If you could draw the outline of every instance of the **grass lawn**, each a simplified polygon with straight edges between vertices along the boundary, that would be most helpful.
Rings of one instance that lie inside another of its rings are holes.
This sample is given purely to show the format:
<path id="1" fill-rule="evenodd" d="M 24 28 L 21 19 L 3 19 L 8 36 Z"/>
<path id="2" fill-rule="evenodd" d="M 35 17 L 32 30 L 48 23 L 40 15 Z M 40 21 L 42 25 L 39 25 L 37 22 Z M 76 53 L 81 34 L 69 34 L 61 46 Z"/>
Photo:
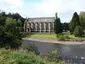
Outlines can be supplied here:
<path id="1" fill-rule="evenodd" d="M 80 41 L 84 41 L 85 39 L 85 35 L 84 35 L 81 37 L 76 37 L 73 35 L 69 35 L 69 37 L 71 40 Z"/>
<path id="2" fill-rule="evenodd" d="M 30 38 L 34 38 L 47 39 L 57 39 L 56 36 L 56 34 L 50 34 L 38 33 L 40 34 L 36 33 L 38 34 L 30 34 L 28 35 Z"/>
<path id="3" fill-rule="evenodd" d="M 34 34 L 25 34 L 26 37 L 39 39 L 46 39 L 44 40 L 48 39 L 55 40 L 59 40 L 60 35 L 61 37 L 62 35 L 61 40 L 63 37 L 64 40 L 73 41 L 84 41 L 85 39 L 85 35 L 82 37 L 76 37 L 73 35 L 67 33 L 61 34 L 60 33 L 58 38 L 57 36 L 56 38 L 56 34 L 52 33 L 38 33 Z M 63 41 L 63 40 L 62 39 L 62 41 Z"/>

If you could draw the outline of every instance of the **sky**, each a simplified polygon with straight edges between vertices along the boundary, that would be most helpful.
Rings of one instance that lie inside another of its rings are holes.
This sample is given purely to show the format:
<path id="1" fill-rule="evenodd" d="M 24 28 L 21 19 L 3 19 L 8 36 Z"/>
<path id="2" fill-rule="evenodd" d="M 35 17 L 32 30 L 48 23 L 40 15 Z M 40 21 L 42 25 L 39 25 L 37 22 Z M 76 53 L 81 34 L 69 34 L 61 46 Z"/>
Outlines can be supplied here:
<path id="1" fill-rule="evenodd" d="M 85 11 L 85 0 L 0 0 L 0 10 L 5 11 L 7 13 L 11 12 L 12 13 L 18 13 L 23 17 L 25 18 L 28 17 L 26 18 L 31 17 L 29 18 L 34 17 L 55 17 L 55 13 L 59 14 L 58 15 L 59 18 L 60 16 L 61 22 L 70 22 L 71 19 L 74 12 L 77 12 L 78 14 L 82 11 Z"/>

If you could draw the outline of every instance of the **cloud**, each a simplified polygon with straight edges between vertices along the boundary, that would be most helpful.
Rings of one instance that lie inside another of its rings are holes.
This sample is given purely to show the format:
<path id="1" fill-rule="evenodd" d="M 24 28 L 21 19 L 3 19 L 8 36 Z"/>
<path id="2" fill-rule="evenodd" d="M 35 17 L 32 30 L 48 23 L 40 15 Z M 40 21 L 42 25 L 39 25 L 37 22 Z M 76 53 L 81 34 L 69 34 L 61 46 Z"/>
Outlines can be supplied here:
<path id="1" fill-rule="evenodd" d="M 22 7 L 23 1 L 24 0 L 0 0 L 0 9 L 7 12 L 7 13 L 11 12 L 14 13 L 18 12 L 21 13 L 20 8 Z"/>
<path id="2" fill-rule="evenodd" d="M 23 2 L 23 0 L 6 0 L 6 4 L 7 3 L 11 5 L 15 5 L 20 6 Z"/>
<path id="3" fill-rule="evenodd" d="M 46 13 L 52 13 L 56 12 L 63 13 L 70 11 L 78 11 L 78 12 L 82 10 L 83 8 L 85 11 L 85 7 L 83 6 L 85 6 L 84 2 L 85 2 L 84 0 L 42 0 L 42 3 L 39 4 L 38 10 L 42 11 Z"/>
<path id="4" fill-rule="evenodd" d="M 41 1 L 35 0 L 37 1 L 29 0 L 0 0 L 0 9 L 5 11 L 8 12 L 12 12 L 16 13 L 17 11 L 19 13 L 24 17 L 28 16 L 26 17 L 31 17 L 46 16 L 55 16 L 56 11 L 57 12 L 59 17 L 60 17 L 62 22 L 69 22 L 71 19 L 72 15 L 74 12 L 78 12 L 79 15 L 80 11 L 85 11 L 85 0 L 39 0 Z"/>
<path id="5" fill-rule="evenodd" d="M 68 21 L 70 21 L 71 18 L 73 13 L 76 12 L 80 13 L 80 11 L 85 11 L 85 2 L 84 4 L 85 0 L 41 0 L 43 1 L 39 4 L 38 5 L 37 10 L 40 11 L 45 12 L 43 13 L 53 15 L 57 12 L 61 18 L 63 22 Z"/>

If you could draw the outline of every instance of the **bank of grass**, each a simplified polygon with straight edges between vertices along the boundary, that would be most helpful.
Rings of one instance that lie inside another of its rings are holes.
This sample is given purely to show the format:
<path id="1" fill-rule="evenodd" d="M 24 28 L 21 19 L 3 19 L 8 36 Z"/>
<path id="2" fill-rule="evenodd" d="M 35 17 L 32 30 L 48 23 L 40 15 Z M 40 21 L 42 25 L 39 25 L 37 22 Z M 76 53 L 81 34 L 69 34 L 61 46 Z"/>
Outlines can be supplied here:
<path id="1" fill-rule="evenodd" d="M 29 52 L 25 50 L 19 50 L 13 51 L 15 50 L 10 50 L 0 49 L 0 64 L 66 64 L 62 61 L 59 62 L 59 63 L 47 61 L 46 60 L 41 58 L 40 56 L 36 56 L 33 52 Z"/>
<path id="2" fill-rule="evenodd" d="M 35 34 L 25 34 L 25 37 L 34 38 L 39 39 L 43 39 L 47 40 L 45 39 L 50 40 L 48 39 L 53 40 L 66 41 L 84 41 L 85 39 L 85 35 L 84 35 L 81 37 L 76 37 L 72 34 L 66 33 L 57 34 L 57 35 L 53 33 L 37 33 Z"/>
<path id="3" fill-rule="evenodd" d="M 70 40 L 75 41 L 84 41 L 85 39 L 85 35 L 84 35 L 81 37 L 76 37 L 73 35 L 69 35 Z"/>
<path id="4" fill-rule="evenodd" d="M 80 42 L 85 40 L 85 35 L 84 35 L 81 37 L 76 37 L 72 34 L 65 33 L 63 34 L 58 34 L 58 38 L 57 36 L 58 40 L 63 41 L 79 41 Z"/>
<path id="5" fill-rule="evenodd" d="M 51 39 L 56 40 L 57 38 L 56 39 L 56 34 L 52 33 L 37 33 L 35 34 L 25 34 L 26 37 L 32 38 L 45 39 Z"/>

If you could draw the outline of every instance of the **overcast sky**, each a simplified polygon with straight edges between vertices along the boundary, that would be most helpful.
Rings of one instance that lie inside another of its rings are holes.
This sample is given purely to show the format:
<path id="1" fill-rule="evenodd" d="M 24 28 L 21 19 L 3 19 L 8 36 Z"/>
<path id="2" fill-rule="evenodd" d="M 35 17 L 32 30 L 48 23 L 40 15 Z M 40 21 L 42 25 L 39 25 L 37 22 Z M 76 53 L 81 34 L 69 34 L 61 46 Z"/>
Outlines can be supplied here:
<path id="1" fill-rule="evenodd" d="M 46 17 L 50 17 L 55 16 L 56 11 L 58 13 L 58 17 L 60 17 L 62 23 L 63 22 L 69 22 L 71 19 L 74 12 L 78 12 L 79 15 L 80 11 L 85 11 L 85 0 L 0 0 L 0 9 L 7 12 L 7 13 L 10 12 L 14 13 L 18 12 L 18 13 L 22 15 L 20 16 L 27 17 L 41 17 L 45 16 Z"/>

